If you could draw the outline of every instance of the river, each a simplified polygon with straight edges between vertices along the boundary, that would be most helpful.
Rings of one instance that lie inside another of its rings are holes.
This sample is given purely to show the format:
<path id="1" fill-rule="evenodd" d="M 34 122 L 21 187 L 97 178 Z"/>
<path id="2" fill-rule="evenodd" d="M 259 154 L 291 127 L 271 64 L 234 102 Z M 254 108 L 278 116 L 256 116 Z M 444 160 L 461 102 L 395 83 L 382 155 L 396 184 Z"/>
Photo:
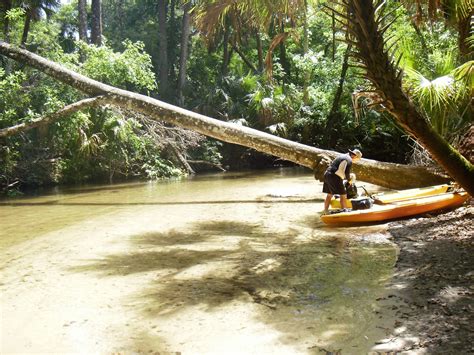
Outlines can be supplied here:
<path id="1" fill-rule="evenodd" d="M 393 329 L 394 316 L 390 310 L 379 306 L 378 299 L 387 296 L 386 284 L 391 280 L 397 256 L 397 248 L 384 237 L 385 225 L 348 228 L 337 228 L 324 226 L 317 215 L 323 205 L 322 185 L 304 169 L 281 169 L 268 171 L 212 174 L 187 179 L 155 182 L 141 182 L 51 190 L 39 194 L 0 201 L 1 294 L 2 298 L 1 353 L 162 353 L 203 354 L 316 354 L 340 351 L 344 354 L 366 354 Z M 366 183 L 366 187 L 373 192 L 379 189 Z"/>

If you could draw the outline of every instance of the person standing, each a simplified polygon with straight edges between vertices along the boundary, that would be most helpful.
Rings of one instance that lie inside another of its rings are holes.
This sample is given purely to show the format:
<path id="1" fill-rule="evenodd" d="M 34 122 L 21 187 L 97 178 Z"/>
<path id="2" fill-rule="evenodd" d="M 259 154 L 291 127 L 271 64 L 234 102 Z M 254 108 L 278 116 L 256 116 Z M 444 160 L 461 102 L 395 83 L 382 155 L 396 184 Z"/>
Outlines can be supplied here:
<path id="1" fill-rule="evenodd" d="M 350 176 L 352 163 L 361 159 L 362 155 L 361 151 L 358 149 L 348 150 L 348 153 L 339 155 L 330 165 L 325 172 L 324 177 L 323 192 L 327 194 L 324 203 L 324 209 L 322 214 L 327 214 L 332 196 L 336 194 L 340 195 L 340 201 L 342 209 L 347 209 L 347 194 L 343 182 L 345 178 L 349 184 L 351 184 L 351 180 Z"/>

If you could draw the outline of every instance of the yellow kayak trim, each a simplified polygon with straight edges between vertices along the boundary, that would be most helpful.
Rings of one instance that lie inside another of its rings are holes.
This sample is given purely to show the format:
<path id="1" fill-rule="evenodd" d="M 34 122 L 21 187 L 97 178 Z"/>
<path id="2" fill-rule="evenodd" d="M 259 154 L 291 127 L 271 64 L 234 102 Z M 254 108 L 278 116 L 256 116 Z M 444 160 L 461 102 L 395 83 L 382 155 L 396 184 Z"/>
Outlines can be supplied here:
<path id="1" fill-rule="evenodd" d="M 372 196 L 374 199 L 376 204 L 385 204 L 403 200 L 427 196 L 431 196 L 446 193 L 451 186 L 452 185 L 446 184 L 439 185 L 419 188 L 395 191 L 386 193 L 382 193 L 376 194 Z M 337 209 L 341 208 L 340 199 L 332 199 L 330 204 L 332 208 L 336 208 Z M 352 202 L 347 198 L 347 208 L 352 208 Z"/>
<path id="2" fill-rule="evenodd" d="M 389 204 L 381 205 L 374 205 L 370 209 L 330 214 L 321 216 L 321 220 L 325 223 L 331 225 L 351 225 L 378 222 L 384 222 L 390 220 L 417 215 L 430 212 L 447 209 L 453 209 L 460 206 L 471 196 L 466 192 L 452 192 L 432 196 L 428 196 L 393 202 Z"/>

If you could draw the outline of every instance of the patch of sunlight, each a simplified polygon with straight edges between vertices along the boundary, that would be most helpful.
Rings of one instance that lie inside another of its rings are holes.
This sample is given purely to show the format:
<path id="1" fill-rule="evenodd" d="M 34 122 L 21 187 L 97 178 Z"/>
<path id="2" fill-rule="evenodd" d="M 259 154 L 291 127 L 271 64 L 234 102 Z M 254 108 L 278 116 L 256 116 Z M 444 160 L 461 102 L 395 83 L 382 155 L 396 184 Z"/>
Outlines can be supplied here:
<path id="1" fill-rule="evenodd" d="M 370 349 L 378 353 L 383 352 L 396 352 L 402 349 L 412 347 L 420 342 L 420 339 L 416 337 L 399 337 L 395 338 L 389 338 L 380 340 L 377 345 Z M 425 353 L 422 349 L 422 352 L 417 352 L 417 354 L 423 354 Z"/>
<path id="2" fill-rule="evenodd" d="M 449 286 L 444 288 L 439 292 L 439 298 L 440 298 L 444 301 L 449 303 L 453 303 L 456 302 L 463 297 L 464 297 L 470 293 L 471 292 L 467 289 L 463 287 L 453 287 Z"/>
<path id="3" fill-rule="evenodd" d="M 445 88 L 451 87 L 452 86 L 454 82 L 454 78 L 448 75 L 440 77 L 439 77 L 431 81 L 423 77 L 420 81 L 420 87 L 423 88 L 427 88 L 431 86 L 431 87 L 440 89 Z"/>
<path id="4" fill-rule="evenodd" d="M 347 326 L 345 325 L 339 324 L 341 325 L 336 325 L 332 326 L 332 329 L 322 332 L 321 337 L 323 339 L 329 341 L 329 340 L 338 338 L 339 336 L 349 334 L 349 330 Z"/>
<path id="5" fill-rule="evenodd" d="M 398 335 L 403 333 L 407 331 L 407 327 L 403 326 L 397 328 L 395 328 L 394 333 Z"/>
<path id="6" fill-rule="evenodd" d="M 276 269 L 282 265 L 282 263 L 274 259 L 270 258 L 263 261 L 251 269 L 257 274 L 260 274 L 268 272 L 273 270 Z"/>
<path id="7" fill-rule="evenodd" d="M 394 288 L 398 290 L 406 289 L 408 286 L 408 284 L 406 283 L 397 283 L 393 285 L 393 289 Z"/>

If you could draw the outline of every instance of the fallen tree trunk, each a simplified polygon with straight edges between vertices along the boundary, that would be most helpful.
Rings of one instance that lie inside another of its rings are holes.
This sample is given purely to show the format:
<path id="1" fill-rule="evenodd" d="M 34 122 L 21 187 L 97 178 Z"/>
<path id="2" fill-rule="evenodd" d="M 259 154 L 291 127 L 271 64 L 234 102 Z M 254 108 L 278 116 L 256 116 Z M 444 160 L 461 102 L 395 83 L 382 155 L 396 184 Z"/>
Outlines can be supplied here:
<path id="1" fill-rule="evenodd" d="M 308 146 L 288 140 L 263 132 L 236 124 L 218 120 L 162 102 L 152 98 L 107 85 L 84 76 L 30 52 L 23 49 L 16 48 L 0 40 L 0 53 L 13 59 L 33 67 L 46 74 L 91 96 L 106 96 L 105 102 L 140 113 L 154 119 L 167 122 L 202 134 L 219 140 L 252 148 L 258 151 L 284 159 L 309 168 L 315 171 L 317 178 L 321 177 L 327 166 L 339 153 L 333 151 L 320 149 Z M 376 161 L 367 159 L 363 159 L 352 167 L 359 180 L 394 189 L 399 189 L 426 186 L 444 182 L 449 179 L 445 176 L 440 175 L 424 168 Z"/>

